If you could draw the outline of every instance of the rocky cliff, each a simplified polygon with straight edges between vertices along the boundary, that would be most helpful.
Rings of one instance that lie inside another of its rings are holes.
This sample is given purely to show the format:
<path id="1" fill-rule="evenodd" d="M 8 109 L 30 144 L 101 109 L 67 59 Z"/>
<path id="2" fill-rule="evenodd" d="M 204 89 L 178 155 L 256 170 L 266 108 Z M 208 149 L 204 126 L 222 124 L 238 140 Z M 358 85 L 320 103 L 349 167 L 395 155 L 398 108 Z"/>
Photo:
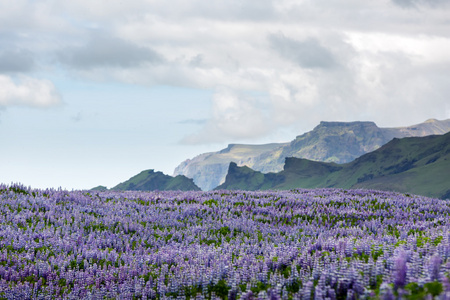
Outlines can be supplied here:
<path id="1" fill-rule="evenodd" d="M 217 186 L 224 182 L 228 169 L 229 163 L 232 161 L 236 162 L 240 165 L 244 165 L 253 167 L 256 162 L 260 162 L 262 159 L 262 155 L 273 152 L 286 144 L 274 144 L 256 145 L 249 145 L 231 144 L 226 148 L 220 151 L 216 152 L 205 153 L 183 162 L 174 170 L 174 175 L 183 175 L 189 178 L 193 178 L 194 182 L 203 190 L 211 190 Z"/>

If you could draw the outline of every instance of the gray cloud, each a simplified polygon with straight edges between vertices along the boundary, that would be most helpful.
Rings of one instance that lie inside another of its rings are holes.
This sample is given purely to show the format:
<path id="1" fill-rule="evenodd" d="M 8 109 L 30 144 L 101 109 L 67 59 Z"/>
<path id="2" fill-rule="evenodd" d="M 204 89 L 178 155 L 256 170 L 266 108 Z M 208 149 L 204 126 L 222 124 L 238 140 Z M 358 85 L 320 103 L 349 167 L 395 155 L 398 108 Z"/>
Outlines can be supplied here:
<path id="1" fill-rule="evenodd" d="M 449 0 L 392 0 L 393 3 L 399 6 L 406 8 L 412 8 L 420 6 L 439 7 L 443 6 L 444 5 L 448 5 L 450 2 Z"/>
<path id="2" fill-rule="evenodd" d="M 189 61 L 189 66 L 194 67 L 201 67 L 203 63 L 204 58 L 203 55 L 199 54 L 198 54 Z"/>
<path id="3" fill-rule="evenodd" d="M 95 34 L 88 42 L 87 44 L 81 47 L 68 47 L 58 52 L 59 60 L 63 63 L 77 69 L 89 69 L 101 67 L 119 67 L 124 68 L 135 67 L 147 63 L 158 64 L 164 61 L 163 57 L 155 51 L 149 48 L 136 45 L 127 41 L 121 39 L 99 34 Z"/>
<path id="4" fill-rule="evenodd" d="M 275 9 L 272 0 L 247 1 L 235 0 L 216 0 L 204 1 L 200 0 L 196 5 L 190 5 L 190 9 L 196 8 L 201 15 L 222 19 L 241 20 L 267 21 L 275 16 Z"/>
<path id="5" fill-rule="evenodd" d="M 33 70 L 35 66 L 35 62 L 31 52 L 26 50 L 6 50 L 4 51 L 0 51 L 0 73 L 28 72 Z"/>
<path id="6" fill-rule="evenodd" d="M 336 64 L 335 59 L 330 51 L 321 45 L 319 41 L 314 38 L 310 38 L 300 41 L 289 38 L 280 33 L 278 34 L 273 34 L 268 37 L 271 47 L 282 57 L 296 63 L 300 66 L 308 69 L 321 68 L 326 69 L 333 68 Z"/>

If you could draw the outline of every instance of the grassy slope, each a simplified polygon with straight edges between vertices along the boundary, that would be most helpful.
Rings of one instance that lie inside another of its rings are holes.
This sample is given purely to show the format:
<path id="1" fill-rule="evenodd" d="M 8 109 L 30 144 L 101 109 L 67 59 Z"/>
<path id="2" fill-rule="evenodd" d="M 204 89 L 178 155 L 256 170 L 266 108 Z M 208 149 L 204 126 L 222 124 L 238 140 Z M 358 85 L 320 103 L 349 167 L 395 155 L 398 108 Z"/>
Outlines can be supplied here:
<path id="1" fill-rule="evenodd" d="M 233 189 L 240 189 L 244 190 L 248 187 L 251 186 L 254 190 L 263 189 L 265 174 L 253 170 L 248 167 L 244 166 L 239 168 L 235 162 L 230 163 L 228 173 L 226 179 L 227 186 L 233 186 Z"/>
<path id="2" fill-rule="evenodd" d="M 331 163 L 317 162 L 304 159 L 287 158 L 284 171 L 278 173 L 266 174 L 255 172 L 248 168 L 241 172 L 241 168 L 235 167 L 226 182 L 217 188 L 238 189 L 282 189 L 328 187 L 353 188 L 370 188 L 403 192 L 446 198 L 450 191 L 450 132 L 444 135 L 413 138 L 395 139 L 379 149 L 364 155 L 350 163 L 340 165 Z"/>
<path id="3" fill-rule="evenodd" d="M 413 157 L 411 156 L 409 161 L 404 161 L 403 165 L 412 164 L 413 168 L 396 174 L 392 174 L 385 176 L 378 177 L 368 181 L 355 184 L 353 187 L 358 187 L 373 188 L 406 192 L 431 196 L 436 197 L 448 198 L 450 191 L 450 139 L 446 140 L 447 145 L 441 144 L 436 144 L 430 147 L 436 149 L 442 146 L 441 150 L 433 154 L 422 151 L 422 155 Z"/>

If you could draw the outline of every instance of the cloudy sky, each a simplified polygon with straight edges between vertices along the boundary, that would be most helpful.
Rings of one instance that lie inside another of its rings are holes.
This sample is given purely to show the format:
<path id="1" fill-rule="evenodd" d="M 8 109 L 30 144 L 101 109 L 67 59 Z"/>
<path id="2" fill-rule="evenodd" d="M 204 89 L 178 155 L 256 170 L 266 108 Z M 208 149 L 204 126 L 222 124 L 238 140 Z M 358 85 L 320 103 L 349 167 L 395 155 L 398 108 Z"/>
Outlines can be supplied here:
<path id="1" fill-rule="evenodd" d="M 90 188 L 100 184 L 111 187 L 145 169 L 155 169 L 171 175 L 178 163 L 203 152 L 220 150 L 229 143 L 258 143 L 288 141 L 316 126 L 322 120 L 341 121 L 370 120 L 385 128 L 420 123 L 430 118 L 450 119 L 450 0 L 387 0 L 371 1 L 349 0 L 173 0 L 169 1 L 155 0 L 0 0 L 0 183 L 18 182 L 34 187 Z"/>

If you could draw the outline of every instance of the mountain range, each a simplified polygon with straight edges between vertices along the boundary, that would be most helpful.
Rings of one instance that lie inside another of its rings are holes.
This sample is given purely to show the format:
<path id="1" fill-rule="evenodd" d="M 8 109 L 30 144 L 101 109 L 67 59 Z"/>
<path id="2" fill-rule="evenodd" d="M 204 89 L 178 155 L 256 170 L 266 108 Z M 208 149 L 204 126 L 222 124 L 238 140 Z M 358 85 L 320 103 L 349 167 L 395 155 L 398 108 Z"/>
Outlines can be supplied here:
<path id="1" fill-rule="evenodd" d="M 450 119 L 440 121 L 431 119 L 419 124 L 405 127 L 389 128 L 380 128 L 373 122 L 322 122 L 311 131 L 298 136 L 290 142 L 258 145 L 231 144 L 226 148 L 217 152 L 211 152 L 198 155 L 192 159 L 187 159 L 174 169 L 174 176 L 181 175 L 192 178 L 195 184 L 203 190 L 210 190 L 225 182 L 225 178 L 229 169 L 230 162 L 235 162 L 236 166 L 246 166 L 262 173 L 278 172 L 282 171 L 287 157 L 304 158 L 313 161 L 340 164 L 348 163 L 365 154 L 380 148 L 394 138 L 413 137 L 420 137 L 439 134 L 444 134 L 450 131 Z M 325 167 L 336 166 L 332 164 Z"/>
<path id="2" fill-rule="evenodd" d="M 389 190 L 400 192 L 417 194 L 444 199 L 450 198 L 450 133 L 442 135 L 434 135 L 422 137 L 395 138 L 375 151 L 365 154 L 349 163 L 339 164 L 332 162 L 322 162 L 292 157 L 286 158 L 283 170 L 279 172 L 265 174 L 245 166 L 240 167 L 234 162 L 230 163 L 225 182 L 215 189 L 263 190 L 268 189 L 279 189 L 331 187 L 348 189 L 353 188 L 359 188 Z"/>

